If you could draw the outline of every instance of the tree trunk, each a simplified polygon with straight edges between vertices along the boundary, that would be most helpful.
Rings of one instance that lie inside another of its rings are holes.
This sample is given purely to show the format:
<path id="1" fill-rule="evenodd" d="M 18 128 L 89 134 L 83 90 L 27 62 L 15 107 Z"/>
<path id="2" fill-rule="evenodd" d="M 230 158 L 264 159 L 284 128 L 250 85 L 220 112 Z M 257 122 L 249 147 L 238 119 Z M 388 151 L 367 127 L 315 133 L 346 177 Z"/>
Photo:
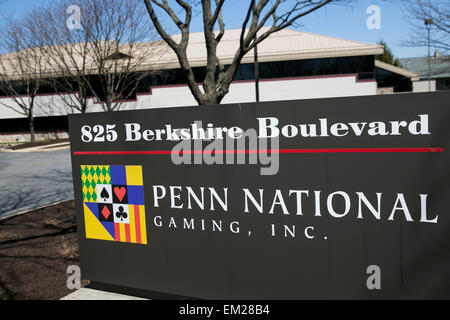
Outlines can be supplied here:
<path id="1" fill-rule="evenodd" d="M 223 99 L 219 99 L 219 97 L 216 92 L 211 92 L 213 93 L 205 93 L 198 97 L 199 98 L 198 101 L 199 105 L 211 105 L 220 104 L 220 101 Z M 192 94 L 195 94 L 192 92 L 191 90 Z"/>
<path id="2" fill-rule="evenodd" d="M 78 86 L 79 90 L 79 94 L 78 99 L 81 105 L 80 112 L 82 113 L 86 113 L 87 107 L 86 91 L 87 91 L 83 86 L 79 84 Z"/>
<path id="3" fill-rule="evenodd" d="M 35 141 L 35 134 L 34 121 L 33 112 L 30 110 L 29 114 L 28 112 L 28 117 L 30 133 L 30 139 L 31 143 L 34 143 Z"/>
<path id="4" fill-rule="evenodd" d="M 81 103 L 81 113 L 86 113 L 87 107 L 87 100 L 83 100 Z"/>
<path id="5" fill-rule="evenodd" d="M 108 96 L 106 104 L 107 104 L 107 111 L 110 112 L 112 111 L 112 98 Z"/>

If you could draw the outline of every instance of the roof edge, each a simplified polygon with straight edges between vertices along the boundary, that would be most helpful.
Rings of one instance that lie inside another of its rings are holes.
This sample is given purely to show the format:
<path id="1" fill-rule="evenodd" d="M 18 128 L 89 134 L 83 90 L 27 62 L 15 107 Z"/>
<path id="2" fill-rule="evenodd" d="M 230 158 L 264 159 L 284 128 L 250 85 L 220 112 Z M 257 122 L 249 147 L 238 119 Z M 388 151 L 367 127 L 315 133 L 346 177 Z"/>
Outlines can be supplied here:
<path id="1" fill-rule="evenodd" d="M 403 68 L 397 67 L 393 65 L 377 60 L 375 60 L 375 67 L 401 75 L 411 79 L 412 81 L 416 81 L 420 79 L 420 76 L 417 74 Z"/>

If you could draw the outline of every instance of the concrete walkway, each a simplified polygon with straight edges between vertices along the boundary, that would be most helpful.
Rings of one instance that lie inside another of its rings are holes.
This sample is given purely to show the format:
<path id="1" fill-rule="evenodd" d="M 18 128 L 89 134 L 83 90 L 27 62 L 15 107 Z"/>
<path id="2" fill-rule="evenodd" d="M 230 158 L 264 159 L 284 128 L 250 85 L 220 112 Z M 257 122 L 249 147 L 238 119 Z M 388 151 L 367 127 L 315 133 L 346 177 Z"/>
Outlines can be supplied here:
<path id="1" fill-rule="evenodd" d="M 60 300 L 148 300 L 143 298 L 132 296 L 125 295 L 109 292 L 98 290 L 87 288 L 81 288 L 66 296 Z"/>
<path id="2" fill-rule="evenodd" d="M 59 142 L 61 143 L 57 143 L 48 145 L 37 146 L 33 147 L 14 150 L 6 148 L 0 149 L 1 152 L 11 152 L 18 153 L 39 152 L 46 152 L 64 150 L 70 149 L 70 142 Z"/>
<path id="3" fill-rule="evenodd" d="M 29 148 L 19 149 L 12 152 L 15 152 L 21 153 L 32 152 L 46 152 L 64 150 L 70 149 L 70 143 L 68 142 L 61 142 L 63 143 L 58 143 L 49 145 L 39 146 Z"/>
<path id="4" fill-rule="evenodd" d="M 0 152 L 0 218 L 7 217 L 21 212 L 38 208 L 47 205 L 67 200 L 74 199 L 70 154 L 69 150 L 58 150 L 60 151 L 38 152 Z"/>

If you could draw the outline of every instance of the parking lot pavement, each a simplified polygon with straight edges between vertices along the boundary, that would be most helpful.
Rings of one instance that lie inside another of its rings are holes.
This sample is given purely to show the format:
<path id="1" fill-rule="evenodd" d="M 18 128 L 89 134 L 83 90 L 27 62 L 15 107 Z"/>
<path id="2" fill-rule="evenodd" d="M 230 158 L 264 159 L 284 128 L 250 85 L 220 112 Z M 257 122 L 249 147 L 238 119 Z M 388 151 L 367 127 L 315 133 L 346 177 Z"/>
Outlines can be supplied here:
<path id="1" fill-rule="evenodd" d="M 19 212 L 30 210 L 57 202 L 72 199 L 74 196 L 73 192 L 72 177 L 70 155 L 70 150 L 60 150 L 62 151 L 19 153 L 4 153 L 0 152 L 0 218 L 9 216 Z"/>

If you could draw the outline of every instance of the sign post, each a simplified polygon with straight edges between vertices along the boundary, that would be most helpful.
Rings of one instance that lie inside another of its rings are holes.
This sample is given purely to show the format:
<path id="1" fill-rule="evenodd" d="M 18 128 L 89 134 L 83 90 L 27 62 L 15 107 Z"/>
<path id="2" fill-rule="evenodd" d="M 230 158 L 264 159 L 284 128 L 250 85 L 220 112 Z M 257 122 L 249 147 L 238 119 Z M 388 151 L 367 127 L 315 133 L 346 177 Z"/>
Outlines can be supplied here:
<path id="1" fill-rule="evenodd" d="M 72 161 L 82 276 L 95 282 L 136 289 L 206 299 L 333 299 L 450 298 L 450 292 L 450 156 L 450 96 L 449 92 L 311 100 L 267 102 L 220 106 L 169 108 L 77 115 L 69 116 Z"/>

